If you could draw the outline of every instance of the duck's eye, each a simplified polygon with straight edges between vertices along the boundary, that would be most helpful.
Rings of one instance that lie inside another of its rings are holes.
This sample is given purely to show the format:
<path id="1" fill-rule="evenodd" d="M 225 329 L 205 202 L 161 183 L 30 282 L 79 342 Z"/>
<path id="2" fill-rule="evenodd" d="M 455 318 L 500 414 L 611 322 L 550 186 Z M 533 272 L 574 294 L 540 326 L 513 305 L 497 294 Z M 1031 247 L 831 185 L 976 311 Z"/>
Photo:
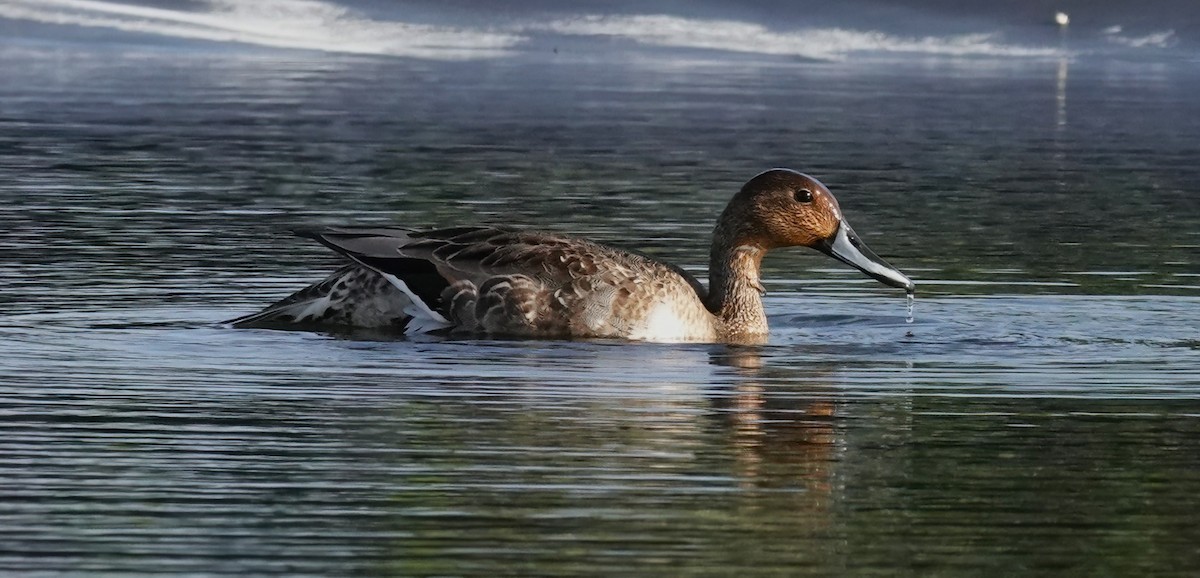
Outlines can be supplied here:
<path id="1" fill-rule="evenodd" d="M 812 202 L 813 198 L 813 194 L 811 190 L 801 188 L 794 191 L 794 198 L 797 202 L 804 203 L 808 203 Z"/>

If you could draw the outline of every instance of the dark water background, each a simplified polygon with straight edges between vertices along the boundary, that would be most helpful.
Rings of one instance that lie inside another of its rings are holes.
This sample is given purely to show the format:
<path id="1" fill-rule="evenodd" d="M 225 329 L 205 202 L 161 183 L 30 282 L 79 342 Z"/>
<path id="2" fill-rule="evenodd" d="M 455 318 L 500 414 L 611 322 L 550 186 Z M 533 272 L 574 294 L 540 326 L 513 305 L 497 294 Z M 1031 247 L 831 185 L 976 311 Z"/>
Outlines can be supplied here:
<path id="1" fill-rule="evenodd" d="M 455 61 L 239 49 L 166 49 L 158 43 L 51 43 L 38 39 L 6 43 L 0 53 L 0 561 L 5 574 L 100 573 L 494 575 L 728 575 L 969 574 L 1190 575 L 1200 562 L 1200 163 L 1200 75 L 1193 55 L 1077 54 L 1046 57 L 883 57 L 824 62 L 787 58 L 572 50 Z M 429 225 L 492 221 L 574 232 L 641 249 L 701 271 L 713 218 L 742 181 L 772 165 L 804 169 L 826 182 L 866 242 L 919 283 L 915 324 L 905 324 L 903 296 L 804 249 L 772 254 L 765 275 L 773 340 L 764 347 L 416 339 L 232 330 L 219 324 L 319 278 L 338 264 L 324 249 L 285 234 L 288 227 L 348 223 Z"/>

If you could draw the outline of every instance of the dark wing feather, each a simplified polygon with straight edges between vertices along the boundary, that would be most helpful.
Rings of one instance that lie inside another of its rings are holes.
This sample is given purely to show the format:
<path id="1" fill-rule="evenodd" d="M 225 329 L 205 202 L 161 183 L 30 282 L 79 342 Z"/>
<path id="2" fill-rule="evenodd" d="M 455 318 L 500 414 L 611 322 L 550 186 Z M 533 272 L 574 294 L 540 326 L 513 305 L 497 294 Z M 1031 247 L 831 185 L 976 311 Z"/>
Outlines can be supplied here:
<path id="1" fill-rule="evenodd" d="M 372 228 L 368 229 L 331 229 L 320 231 L 296 231 L 297 235 L 313 239 L 371 269 L 394 275 L 402 279 L 411 291 L 432 309 L 438 310 L 441 293 L 450 283 L 438 273 L 434 264 L 425 259 L 405 257 L 398 252 L 398 248 L 409 240 L 410 231 L 402 229 Z"/>

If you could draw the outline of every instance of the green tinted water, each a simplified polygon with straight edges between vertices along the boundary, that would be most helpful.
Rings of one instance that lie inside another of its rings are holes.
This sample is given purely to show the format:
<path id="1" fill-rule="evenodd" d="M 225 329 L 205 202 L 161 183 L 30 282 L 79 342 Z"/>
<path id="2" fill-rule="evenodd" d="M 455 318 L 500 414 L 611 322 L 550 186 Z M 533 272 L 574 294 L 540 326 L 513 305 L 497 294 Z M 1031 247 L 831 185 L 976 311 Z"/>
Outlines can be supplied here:
<path id="1" fill-rule="evenodd" d="M 1111 62 L 857 64 L 520 61 L 439 65 L 401 61 L 15 52 L 0 60 L 0 212 L 4 265 L 0 270 L 0 566 L 10 572 L 493 575 L 1189 574 L 1200 560 L 1195 512 L 1200 508 L 1200 323 L 1196 70 Z M 904 297 L 813 252 L 780 251 L 765 262 L 772 341 L 764 347 L 415 339 L 233 330 L 217 325 L 319 278 L 338 264 L 327 252 L 284 233 L 289 227 L 349 223 L 506 223 L 576 232 L 639 249 L 699 270 L 714 217 L 743 180 L 772 165 L 804 169 L 826 182 L 865 241 L 918 282 L 920 311 L 906 324 Z"/>

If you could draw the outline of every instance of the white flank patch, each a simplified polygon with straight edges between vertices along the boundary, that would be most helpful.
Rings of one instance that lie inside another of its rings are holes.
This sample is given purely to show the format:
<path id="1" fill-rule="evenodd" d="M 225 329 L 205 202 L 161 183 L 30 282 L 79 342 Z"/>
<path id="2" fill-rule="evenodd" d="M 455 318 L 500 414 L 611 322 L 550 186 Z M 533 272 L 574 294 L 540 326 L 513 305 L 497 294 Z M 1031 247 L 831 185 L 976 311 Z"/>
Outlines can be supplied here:
<path id="1" fill-rule="evenodd" d="M 424 333 L 449 327 L 452 325 L 445 317 L 433 310 L 411 290 L 406 283 L 394 275 L 379 272 L 385 279 L 408 297 L 410 304 L 404 307 L 404 312 L 412 317 L 405 330 L 406 334 Z"/>
<path id="2" fill-rule="evenodd" d="M 666 304 L 657 304 L 646 318 L 643 326 L 640 331 L 631 332 L 630 339 L 660 342 L 670 342 L 687 341 L 691 336 L 687 328 L 673 308 Z"/>

